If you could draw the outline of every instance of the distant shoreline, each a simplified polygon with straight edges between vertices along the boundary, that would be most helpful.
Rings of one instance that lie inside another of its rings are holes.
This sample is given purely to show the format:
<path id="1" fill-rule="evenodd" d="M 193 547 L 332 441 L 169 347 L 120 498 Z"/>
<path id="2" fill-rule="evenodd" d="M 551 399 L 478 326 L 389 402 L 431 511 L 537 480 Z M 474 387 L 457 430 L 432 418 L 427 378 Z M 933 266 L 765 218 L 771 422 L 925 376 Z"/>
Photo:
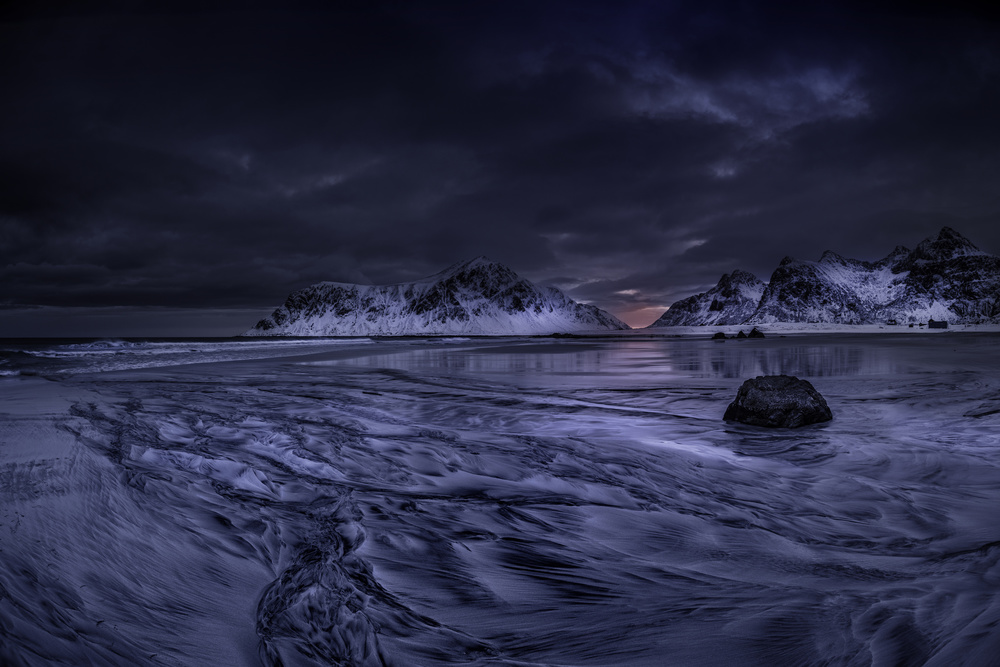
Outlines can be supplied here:
<path id="1" fill-rule="evenodd" d="M 742 330 L 747 334 L 754 326 L 766 335 L 809 334 L 893 334 L 1000 333 L 1000 323 L 982 324 L 949 324 L 946 329 L 931 329 L 926 326 L 910 325 L 812 323 L 772 323 L 766 324 L 716 325 L 647 327 L 616 331 L 603 330 L 549 333 L 551 334 L 458 334 L 454 333 L 424 334 L 334 336 L 297 336 L 283 335 L 265 336 L 259 335 L 203 336 L 90 336 L 0 337 L 0 344 L 14 344 L 21 342 L 71 343 L 113 341 L 132 342 L 245 342 L 249 344 L 282 341 L 288 342 L 299 341 L 303 342 L 329 340 L 345 341 L 388 340 L 430 340 L 462 342 L 468 340 L 489 340 L 506 338 L 555 339 L 633 338 L 640 337 L 692 337 L 711 336 L 718 332 L 734 335 Z"/>

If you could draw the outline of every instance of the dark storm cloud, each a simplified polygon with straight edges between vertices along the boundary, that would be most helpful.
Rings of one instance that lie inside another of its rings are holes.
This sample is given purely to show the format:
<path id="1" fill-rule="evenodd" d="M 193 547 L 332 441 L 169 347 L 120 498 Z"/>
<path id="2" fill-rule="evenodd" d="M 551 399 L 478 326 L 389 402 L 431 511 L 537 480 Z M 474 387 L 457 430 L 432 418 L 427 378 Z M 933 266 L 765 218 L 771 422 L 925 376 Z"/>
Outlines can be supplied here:
<path id="1" fill-rule="evenodd" d="M 59 308 L 141 308 L 265 311 L 294 289 L 319 280 L 389 282 L 427 275 L 461 259 L 485 253 L 533 279 L 553 284 L 643 325 L 671 302 L 713 284 L 723 272 L 742 267 L 764 279 L 786 253 L 813 259 L 826 249 L 873 260 L 900 243 L 912 245 L 947 223 L 990 251 L 1000 251 L 996 182 L 1000 167 L 1000 53 L 997 24 L 960 3 L 932 11 L 916 5 L 647 2 L 615 3 L 427 3 L 123 3 L 11 6 L 0 22 L 0 69 L 5 93 L 0 104 L 0 293 L 6 332 L 13 312 L 45 305 L 46 327 L 57 321 Z"/>

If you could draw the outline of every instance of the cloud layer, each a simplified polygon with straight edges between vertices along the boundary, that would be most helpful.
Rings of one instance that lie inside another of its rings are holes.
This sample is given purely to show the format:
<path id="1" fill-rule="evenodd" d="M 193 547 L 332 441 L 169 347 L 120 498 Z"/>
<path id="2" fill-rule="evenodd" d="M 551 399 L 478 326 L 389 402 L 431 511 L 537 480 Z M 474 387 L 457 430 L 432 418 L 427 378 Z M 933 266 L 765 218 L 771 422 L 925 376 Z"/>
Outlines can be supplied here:
<path id="1" fill-rule="evenodd" d="M 85 314 L 133 309 L 133 329 L 154 334 L 168 311 L 220 313 L 211 327 L 199 316 L 185 333 L 220 333 L 236 313 L 267 311 L 292 290 L 323 279 L 381 283 L 412 279 L 485 253 L 534 280 L 555 285 L 641 326 L 655 319 L 670 302 L 711 286 L 723 272 L 742 267 L 764 279 L 784 254 L 815 258 L 826 248 L 870 260 L 951 224 L 988 251 L 1000 252 L 999 199 L 995 185 L 1000 174 L 1000 26 L 959 4 L 934 12 L 844 4 L 778 9 L 774 3 L 429 3 L 270 4 L 110 4 L 60 9 L 13 5 L 0 19 L 0 60 L 5 91 L 0 113 L 0 335 L 73 333 Z"/>

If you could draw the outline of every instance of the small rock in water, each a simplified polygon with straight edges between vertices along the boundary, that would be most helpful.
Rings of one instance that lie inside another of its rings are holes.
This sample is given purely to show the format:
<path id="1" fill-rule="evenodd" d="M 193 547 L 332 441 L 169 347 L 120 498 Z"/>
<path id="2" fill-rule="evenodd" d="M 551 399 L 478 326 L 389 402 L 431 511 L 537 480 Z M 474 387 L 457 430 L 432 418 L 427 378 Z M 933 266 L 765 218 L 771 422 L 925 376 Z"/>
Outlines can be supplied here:
<path id="1" fill-rule="evenodd" d="M 765 334 L 755 327 L 754 327 L 748 335 L 748 338 L 758 338 L 762 339 L 765 338 Z"/>
<path id="2" fill-rule="evenodd" d="M 720 331 L 721 332 L 717 332 L 712 336 L 712 340 L 726 340 L 727 337 L 725 333 Z"/>
<path id="3" fill-rule="evenodd" d="M 745 381 L 738 391 L 735 399 L 728 407 L 724 415 L 724 420 L 769 427 L 794 428 L 831 420 L 832 413 L 825 400 L 808 381 L 785 375 L 761 376 Z"/>
<path id="4" fill-rule="evenodd" d="M 747 334 L 742 330 L 741 330 L 736 334 L 735 338 L 739 339 L 743 339 L 747 338 Z"/>

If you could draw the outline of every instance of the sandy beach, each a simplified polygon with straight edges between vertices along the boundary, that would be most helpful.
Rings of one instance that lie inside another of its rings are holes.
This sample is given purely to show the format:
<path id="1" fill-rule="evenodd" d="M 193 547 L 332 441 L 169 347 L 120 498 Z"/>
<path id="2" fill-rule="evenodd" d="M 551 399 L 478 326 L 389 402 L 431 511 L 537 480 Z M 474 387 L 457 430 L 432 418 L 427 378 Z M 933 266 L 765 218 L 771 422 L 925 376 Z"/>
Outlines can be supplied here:
<path id="1" fill-rule="evenodd" d="M 994 515 L 1000 493 L 1000 338 L 990 333 L 907 334 L 901 335 L 823 334 L 713 343 L 705 338 L 443 339 L 318 343 L 287 354 L 196 363 L 205 350 L 173 359 L 172 365 L 112 371 L 5 377 L 0 382 L 0 619 L 4 664 L 568 665 L 985 664 L 1000 651 L 1000 532 Z M 721 421 L 721 414 L 744 378 L 782 372 L 811 380 L 835 413 L 832 423 L 779 432 Z"/>

